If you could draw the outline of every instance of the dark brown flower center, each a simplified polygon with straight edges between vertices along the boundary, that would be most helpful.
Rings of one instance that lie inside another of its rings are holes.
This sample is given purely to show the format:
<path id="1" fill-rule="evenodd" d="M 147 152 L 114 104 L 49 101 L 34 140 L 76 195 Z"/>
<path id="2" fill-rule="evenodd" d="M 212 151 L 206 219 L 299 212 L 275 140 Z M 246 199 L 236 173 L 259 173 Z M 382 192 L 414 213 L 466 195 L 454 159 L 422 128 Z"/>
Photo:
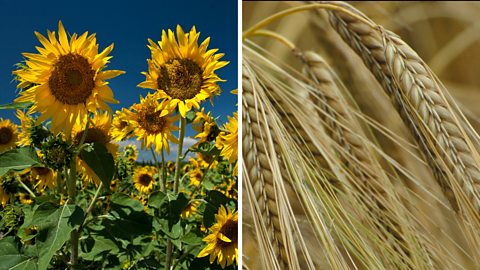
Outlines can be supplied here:
<path id="1" fill-rule="evenodd" d="M 149 134 L 158 134 L 162 132 L 166 123 L 166 121 L 165 117 L 159 116 L 161 115 L 161 111 L 155 111 L 155 108 L 152 106 L 147 106 L 142 110 L 138 112 L 138 121 L 141 127 Z"/>
<path id="2" fill-rule="evenodd" d="M 94 79 L 95 73 L 87 59 L 76 54 L 69 53 L 69 54 L 61 56 L 56 64 L 55 63 L 54 69 L 49 79 L 49 86 L 52 94 L 58 100 L 65 104 L 74 105 L 81 103 L 85 103 L 86 101 L 91 95 L 95 85 Z"/>
<path id="3" fill-rule="evenodd" d="M 174 59 L 169 61 L 162 66 L 160 68 L 159 76 L 157 80 L 158 88 L 162 90 L 174 99 L 184 100 L 193 98 L 200 92 L 203 81 L 202 75 L 203 73 L 202 68 L 195 62 L 189 59 Z"/>
<path id="4" fill-rule="evenodd" d="M 126 121 L 121 121 L 119 127 L 120 131 L 121 130 L 127 127 L 128 126 L 128 122 Z"/>
<path id="5" fill-rule="evenodd" d="M 227 220 L 226 222 L 221 228 L 219 232 L 221 233 L 231 240 L 231 242 L 225 242 L 217 238 L 217 240 L 216 245 L 221 248 L 227 248 L 237 243 L 238 226 L 238 222 L 233 220 Z"/>
<path id="6" fill-rule="evenodd" d="M 99 143 L 104 145 L 108 143 L 109 139 L 107 135 L 101 130 L 97 128 L 89 128 L 87 132 L 86 137 L 84 143 Z M 84 133 L 84 131 L 80 131 L 82 132 L 77 133 L 74 139 L 74 144 L 79 144 Z"/>
<path id="7" fill-rule="evenodd" d="M 139 179 L 139 183 L 143 186 L 149 186 L 153 179 L 150 175 L 146 174 L 141 174 L 143 175 L 140 175 Z"/>
<path id="8" fill-rule="evenodd" d="M 10 143 L 12 139 L 14 134 L 13 133 L 11 129 L 7 127 L 4 127 L 0 128 L 0 145 L 4 145 Z"/>

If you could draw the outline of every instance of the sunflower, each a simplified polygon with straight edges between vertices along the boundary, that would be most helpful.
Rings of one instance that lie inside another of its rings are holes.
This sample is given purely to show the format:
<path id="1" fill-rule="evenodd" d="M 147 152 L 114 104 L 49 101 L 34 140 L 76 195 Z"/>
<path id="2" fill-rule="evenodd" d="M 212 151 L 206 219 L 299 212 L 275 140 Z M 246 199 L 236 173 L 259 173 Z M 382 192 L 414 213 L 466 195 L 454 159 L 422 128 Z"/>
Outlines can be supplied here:
<path id="1" fill-rule="evenodd" d="M 18 140 L 18 127 L 14 124 L 8 119 L 2 120 L 0 118 L 0 153 L 6 152 L 7 151 L 13 148 L 16 144 Z"/>
<path id="2" fill-rule="evenodd" d="M 138 156 L 138 152 L 137 148 L 134 144 L 130 144 L 126 146 L 125 145 L 124 151 L 124 155 L 130 162 L 134 162 L 137 160 Z"/>
<path id="3" fill-rule="evenodd" d="M 198 112 L 196 112 L 196 116 L 192 123 L 192 127 L 198 134 L 194 137 L 198 139 L 197 145 L 203 142 L 209 142 L 214 140 L 218 133 L 218 128 L 216 125 L 215 119 L 212 117 L 210 111 L 206 114 L 203 107 L 202 110 Z"/>
<path id="4" fill-rule="evenodd" d="M 26 193 L 21 193 L 17 196 L 19 196 L 19 199 L 22 204 L 32 204 L 33 202 L 33 200 L 30 194 Z"/>
<path id="5" fill-rule="evenodd" d="M 122 140 L 130 138 L 132 136 L 133 126 L 129 123 L 128 116 L 130 115 L 128 109 L 122 108 L 121 111 L 116 111 L 114 115 L 112 124 L 110 132 L 113 139 L 113 140 L 118 141 L 122 141 Z"/>
<path id="6" fill-rule="evenodd" d="M 233 174 L 236 175 L 237 173 L 237 166 L 236 162 L 238 157 L 238 117 L 236 111 L 232 117 L 228 117 L 229 122 L 225 124 L 224 128 L 227 132 L 223 131 L 217 136 L 216 143 L 216 147 L 221 150 L 220 155 L 227 159 L 229 163 L 235 163 L 235 166 L 233 170 Z"/>
<path id="7" fill-rule="evenodd" d="M 143 193 L 148 193 L 152 190 L 155 180 L 153 174 L 157 173 L 157 169 L 155 167 L 149 166 L 145 166 L 147 167 L 139 167 L 135 169 L 133 177 L 134 185 L 137 189 L 138 190 Z"/>
<path id="8" fill-rule="evenodd" d="M 181 216 L 183 219 L 187 219 L 188 217 L 192 216 L 197 212 L 197 208 L 199 204 L 199 201 L 195 200 L 191 200 L 189 204 L 184 208 L 181 214 Z"/>
<path id="9" fill-rule="evenodd" d="M 190 160 L 189 160 L 195 167 L 202 168 L 209 168 L 211 169 L 216 168 L 217 164 L 218 166 L 218 162 L 213 156 L 209 155 L 206 155 L 199 152 L 197 152 L 195 158 L 190 158 Z"/>
<path id="10" fill-rule="evenodd" d="M 110 133 L 109 133 L 112 120 L 111 116 L 105 112 L 106 113 L 96 115 L 91 119 L 91 123 L 88 128 L 84 141 L 84 143 L 97 143 L 103 145 L 111 155 L 115 157 L 117 154 L 119 146 L 113 142 Z M 81 172 L 84 177 L 86 181 L 93 181 L 98 186 L 101 180 L 98 177 L 88 165 L 81 159 L 77 157 L 77 167 L 79 172 Z M 84 135 L 84 127 L 77 122 L 73 127 L 72 136 L 74 145 L 78 145 Z"/>
<path id="11" fill-rule="evenodd" d="M 204 174 L 200 168 L 196 168 L 194 169 L 189 171 L 189 174 L 190 184 L 194 186 L 198 186 L 200 183 Z"/>
<path id="12" fill-rule="evenodd" d="M 17 87 L 21 88 L 28 82 L 36 85 L 21 92 L 16 102 L 33 102 L 27 114 L 37 112 L 41 114 L 38 121 L 42 121 L 51 118 L 51 129 L 54 133 L 58 133 L 63 129 L 69 137 L 73 125 L 77 122 L 84 126 L 88 113 L 97 113 L 97 110 L 111 110 L 105 102 L 118 103 L 113 97 L 113 93 L 105 80 L 113 78 L 125 72 L 117 70 L 103 70 L 111 57 L 107 55 L 113 50 L 113 43 L 99 54 L 95 34 L 90 35 L 86 32 L 80 36 L 73 34 L 69 42 L 65 29 L 60 21 L 58 27 L 58 40 L 54 32 L 48 31 L 48 39 L 36 31 L 35 33 L 43 47 L 37 47 L 39 54 L 29 53 L 24 53 L 27 68 L 22 68 L 13 72 L 20 82 Z"/>
<path id="13" fill-rule="evenodd" d="M 137 140 L 143 140 L 141 145 L 142 149 L 148 148 L 153 145 L 155 146 L 155 151 L 160 152 L 164 147 L 169 154 L 169 145 L 168 141 L 175 143 L 179 142 L 171 132 L 179 129 L 173 124 L 178 118 L 178 116 L 171 116 L 172 110 L 167 108 L 165 102 L 158 103 L 158 95 L 149 94 L 144 98 L 141 97 L 141 103 L 132 105 L 131 110 L 127 112 L 128 116 L 129 122 L 133 128 L 133 135 L 137 136 Z"/>
<path id="14" fill-rule="evenodd" d="M 212 264 L 217 257 L 217 263 L 223 268 L 233 264 L 235 260 L 238 262 L 238 215 L 235 211 L 231 212 L 227 207 L 227 209 L 222 205 L 219 209 L 218 214 L 215 214 L 216 222 L 209 230 L 212 232 L 202 240 L 208 244 L 196 257 L 204 257 L 210 254 L 210 263 Z"/>
<path id="15" fill-rule="evenodd" d="M 46 187 L 50 187 L 48 188 L 52 189 L 56 186 L 57 172 L 49 168 L 45 167 L 33 167 L 29 169 L 26 169 L 31 172 L 30 176 L 34 183 L 35 182 L 36 182 L 35 186 L 39 191 L 43 191 Z"/>
<path id="16" fill-rule="evenodd" d="M 168 35 L 163 29 L 161 41 L 157 44 L 149 39 L 149 48 L 151 51 L 151 59 L 148 60 L 148 72 L 142 72 L 146 76 L 146 80 L 138 85 L 139 87 L 157 90 L 161 98 L 166 99 L 167 107 L 172 108 L 178 108 L 182 117 L 185 117 L 187 112 L 193 107 L 200 109 L 199 103 L 211 97 L 215 94 L 219 94 L 220 89 L 216 82 L 224 81 L 215 74 L 216 70 L 228 64 L 226 61 L 218 61 L 224 54 L 214 54 L 219 50 L 215 49 L 206 50 L 209 44 L 210 38 L 205 39 L 199 46 L 198 44 L 199 34 L 193 26 L 189 33 L 185 33 L 181 27 L 177 24 L 177 38 L 172 30 L 168 29 Z"/>

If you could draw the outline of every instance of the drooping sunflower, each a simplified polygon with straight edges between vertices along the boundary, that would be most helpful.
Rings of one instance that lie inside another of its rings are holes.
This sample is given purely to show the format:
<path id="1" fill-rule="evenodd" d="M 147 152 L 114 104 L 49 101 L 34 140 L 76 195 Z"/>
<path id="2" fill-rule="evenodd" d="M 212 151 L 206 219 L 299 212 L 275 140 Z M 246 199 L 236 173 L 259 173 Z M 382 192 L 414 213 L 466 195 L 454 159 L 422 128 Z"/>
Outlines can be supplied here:
<path id="1" fill-rule="evenodd" d="M 163 29 L 161 41 L 157 44 L 150 39 L 148 47 L 151 51 L 151 59 L 148 60 L 148 72 L 142 72 L 146 76 L 146 80 L 138 85 L 139 87 L 157 90 L 161 98 L 165 99 L 169 108 L 178 108 L 182 117 L 185 117 L 187 112 L 193 107 L 199 109 L 201 102 L 211 97 L 215 94 L 219 94 L 220 89 L 216 82 L 224 81 L 215 74 L 216 70 L 228 64 L 226 61 L 219 61 L 223 54 L 215 54 L 219 49 L 214 49 L 206 50 L 209 44 L 210 38 L 205 39 L 199 46 L 198 41 L 200 33 L 196 31 L 196 27 L 192 27 L 189 33 L 185 33 L 181 27 L 177 24 L 177 38 L 172 30 L 168 29 L 168 35 Z"/>
<path id="2" fill-rule="evenodd" d="M 128 113 L 129 122 L 133 128 L 133 133 L 137 138 L 137 140 L 142 140 L 141 148 L 144 149 L 148 148 L 153 145 L 158 153 L 164 148 L 168 154 L 170 150 L 168 141 L 175 143 L 178 143 L 177 139 L 171 132 L 179 129 L 173 123 L 178 120 L 178 116 L 171 116 L 172 110 L 167 107 L 165 102 L 158 103 L 158 96 L 155 94 L 149 94 L 144 98 L 141 97 L 141 103 L 132 105 L 131 109 Z"/>
<path id="3" fill-rule="evenodd" d="M 192 127 L 198 134 L 194 137 L 198 139 L 198 144 L 205 142 L 213 141 L 218 134 L 218 128 L 216 125 L 215 119 L 212 117 L 210 112 L 206 113 L 204 112 L 204 108 L 201 109 L 203 110 L 196 112 L 196 116 L 192 123 Z"/>
<path id="4" fill-rule="evenodd" d="M 18 127 L 8 119 L 4 120 L 0 119 L 0 153 L 6 152 L 7 151 L 13 148 L 16 144 L 18 140 Z"/>
<path id="5" fill-rule="evenodd" d="M 58 40 L 54 32 L 48 31 L 48 39 L 36 31 L 35 34 L 44 47 L 37 47 L 38 53 L 24 53 L 23 55 L 26 59 L 26 68 L 22 68 L 13 72 L 20 82 L 17 87 L 22 88 L 27 82 L 35 85 L 23 91 L 15 102 L 32 102 L 33 104 L 28 111 L 28 115 L 37 111 L 41 114 L 37 121 L 42 121 L 51 118 L 51 129 L 54 133 L 58 133 L 63 129 L 68 137 L 75 122 L 79 122 L 83 126 L 89 112 L 95 113 L 99 110 L 111 110 L 105 102 L 112 103 L 117 103 L 113 96 L 113 92 L 105 80 L 113 78 L 125 72 L 117 70 L 103 70 L 111 57 L 107 55 L 114 49 L 112 44 L 99 53 L 95 34 L 88 35 L 88 31 L 81 35 L 73 34 L 69 40 L 66 32 L 61 22 L 58 23 Z"/>
<path id="6" fill-rule="evenodd" d="M 114 158 L 117 155 L 119 147 L 116 143 L 113 142 L 110 133 L 109 133 L 112 120 L 111 116 L 106 112 L 102 114 L 97 114 L 92 118 L 87 131 L 84 141 L 84 143 L 95 143 L 103 145 Z M 83 160 L 78 157 L 77 160 L 77 167 L 79 172 L 83 175 L 85 180 L 94 182 L 98 186 L 101 180 L 99 178 L 89 166 Z M 78 145 L 81 141 L 81 140 L 84 135 L 85 131 L 85 127 L 77 123 L 73 127 L 72 136 L 74 145 Z"/>
<path id="7" fill-rule="evenodd" d="M 238 213 L 235 211 L 231 212 L 230 209 L 226 208 L 222 205 L 215 216 L 216 222 L 209 230 L 212 232 L 202 240 L 208 244 L 196 257 L 204 257 L 210 254 L 209 258 L 211 265 L 217 257 L 217 262 L 223 269 L 226 266 L 232 265 L 235 260 L 238 264 Z"/>
<path id="8" fill-rule="evenodd" d="M 150 166 L 147 166 L 143 167 L 137 167 L 134 172 L 133 179 L 135 188 L 141 192 L 142 193 L 148 193 L 152 190 L 154 182 L 155 182 L 154 176 L 157 172 L 157 168 L 155 167 Z"/>
<path id="9" fill-rule="evenodd" d="M 128 116 L 130 115 L 128 109 L 122 107 L 121 111 L 116 111 L 114 115 L 112 124 L 110 132 L 113 139 L 113 140 L 118 141 L 122 141 L 122 140 L 130 138 L 132 136 L 133 126 L 129 123 L 129 119 Z"/>
<path id="10" fill-rule="evenodd" d="M 227 132 L 223 131 L 217 136 L 216 143 L 216 147 L 221 150 L 220 155 L 227 159 L 229 163 L 235 163 L 235 166 L 233 170 L 235 176 L 237 172 L 237 163 L 236 163 L 238 156 L 238 117 L 236 111 L 232 117 L 228 117 L 229 122 L 224 125 L 224 128 Z"/>

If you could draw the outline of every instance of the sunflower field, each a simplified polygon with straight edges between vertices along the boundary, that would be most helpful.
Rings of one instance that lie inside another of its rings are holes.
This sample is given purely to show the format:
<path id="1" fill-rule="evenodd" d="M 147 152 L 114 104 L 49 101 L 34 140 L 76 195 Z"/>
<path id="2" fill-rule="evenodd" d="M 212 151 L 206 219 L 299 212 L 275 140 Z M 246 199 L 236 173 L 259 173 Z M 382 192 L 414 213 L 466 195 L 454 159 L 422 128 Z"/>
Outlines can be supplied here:
<path id="1" fill-rule="evenodd" d="M 149 93 L 130 107 L 113 112 L 108 104 L 118 103 L 107 81 L 121 75 L 124 71 L 107 69 L 113 44 L 100 51 L 95 34 L 68 34 L 60 21 L 57 32 L 49 30 L 46 35 L 35 32 L 40 44 L 36 47 L 37 53 L 23 53 L 24 61 L 18 64 L 13 73 L 17 82 L 18 96 L 11 104 L 2 105 L 1 109 L 15 110 L 18 120 L 0 119 L 0 269 L 236 269 L 238 261 L 237 166 L 237 113 L 228 116 L 228 122 L 223 123 L 203 106 L 221 93 L 219 83 L 225 82 L 215 72 L 228 64 L 217 49 L 208 49 L 210 38 L 202 39 L 194 26 L 187 33 L 178 25 L 175 31 L 163 30 L 159 41 L 149 40 L 147 45 L 152 53 L 143 73 L 145 80 L 138 87 L 149 89 Z M 193 130 L 196 143 L 188 148 L 184 147 L 187 129 Z M 139 150 L 151 152 L 151 159 L 139 161 Z M 172 148 L 176 154 L 174 160 L 167 159 Z M 129 142 L 138 140 L 141 150 Z"/>

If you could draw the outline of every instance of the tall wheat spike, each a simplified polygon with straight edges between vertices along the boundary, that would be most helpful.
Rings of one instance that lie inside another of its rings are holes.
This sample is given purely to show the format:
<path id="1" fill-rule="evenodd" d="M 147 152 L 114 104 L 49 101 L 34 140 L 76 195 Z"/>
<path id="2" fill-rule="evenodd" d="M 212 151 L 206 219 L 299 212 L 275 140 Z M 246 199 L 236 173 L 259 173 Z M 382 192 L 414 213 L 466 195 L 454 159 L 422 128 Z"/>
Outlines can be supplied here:
<path id="1" fill-rule="evenodd" d="M 304 68 L 303 75 L 297 65 L 286 64 L 248 39 L 243 42 L 243 135 L 244 187 L 249 214 L 244 223 L 254 229 L 257 245 L 253 253 L 246 252 L 246 267 L 250 269 L 474 269 L 479 262 L 480 254 L 476 244 L 480 243 L 479 192 L 477 185 L 479 179 L 478 136 L 439 80 L 417 54 L 397 36 L 378 25 L 348 4 L 336 2 L 320 2 L 319 8 L 327 8 L 330 22 L 333 28 L 360 57 L 387 94 L 413 136 L 423 156 L 415 156 L 416 151 L 408 153 L 416 159 L 429 164 L 437 182 L 456 213 L 451 225 L 435 224 L 436 218 L 409 199 L 422 200 L 431 209 L 441 208 L 436 215 L 447 211 L 438 197 L 431 193 L 422 180 L 383 151 L 370 134 L 369 127 L 393 140 L 398 137 L 361 113 L 350 98 L 346 89 L 326 62 L 316 53 L 294 51 Z M 457 226 L 461 228 L 454 235 L 445 226 Z M 425 189 L 426 193 L 419 193 L 406 182 Z M 250 255 L 260 253 L 258 261 Z M 399 145 L 406 152 L 409 147 Z M 418 194 L 427 194 L 425 199 Z"/>
<path id="2" fill-rule="evenodd" d="M 452 108 L 445 97 L 444 89 L 428 67 L 416 53 L 396 35 L 378 26 L 372 27 L 344 13 L 329 12 L 332 25 L 342 37 L 361 57 L 392 99 L 404 120 L 410 127 L 433 169 L 439 182 L 455 209 L 459 209 L 466 222 L 467 232 L 473 248 L 480 240 L 479 235 L 480 221 L 479 217 L 480 205 L 479 195 L 480 181 L 478 153 Z M 349 9 L 364 17 L 361 13 L 348 5 Z"/>

